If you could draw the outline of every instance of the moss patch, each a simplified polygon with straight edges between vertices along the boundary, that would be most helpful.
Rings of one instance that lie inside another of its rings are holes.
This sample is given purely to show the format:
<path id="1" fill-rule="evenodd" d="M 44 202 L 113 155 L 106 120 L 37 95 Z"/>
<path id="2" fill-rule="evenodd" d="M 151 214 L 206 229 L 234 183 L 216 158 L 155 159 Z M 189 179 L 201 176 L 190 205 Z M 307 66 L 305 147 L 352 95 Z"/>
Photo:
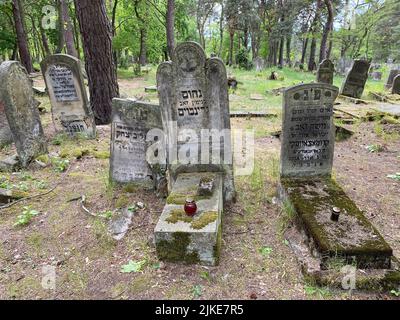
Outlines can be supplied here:
<path id="1" fill-rule="evenodd" d="M 193 218 L 186 215 L 187 214 L 183 211 L 185 210 L 175 209 L 177 210 L 172 210 L 169 216 L 166 220 L 166 222 L 173 224 L 174 224 L 180 221 L 182 222 L 191 223 L 193 220 Z"/>
<path id="2" fill-rule="evenodd" d="M 203 196 L 197 195 L 197 190 L 196 192 L 180 193 L 171 193 L 169 197 L 167 199 L 167 204 L 181 205 L 185 204 L 188 197 L 193 199 L 193 200 L 197 202 L 198 201 L 210 199 L 213 195 L 209 195 Z"/>
<path id="3" fill-rule="evenodd" d="M 202 213 L 197 216 L 193 217 L 187 216 L 184 210 L 176 209 L 177 210 L 172 210 L 169 216 L 166 220 L 166 222 L 173 224 L 174 224 L 180 221 L 182 222 L 189 223 L 191 224 L 191 228 L 196 230 L 200 230 L 212 223 L 215 222 L 218 218 L 218 212 L 214 211 L 206 212 Z"/>
<path id="4" fill-rule="evenodd" d="M 160 260 L 172 262 L 183 262 L 187 264 L 196 264 L 200 262 L 198 251 L 188 252 L 188 247 L 191 243 L 190 234 L 181 232 L 175 232 L 172 237 L 173 237 L 172 241 L 167 241 L 165 240 L 159 241 L 156 247 L 157 249 L 157 254 Z"/>

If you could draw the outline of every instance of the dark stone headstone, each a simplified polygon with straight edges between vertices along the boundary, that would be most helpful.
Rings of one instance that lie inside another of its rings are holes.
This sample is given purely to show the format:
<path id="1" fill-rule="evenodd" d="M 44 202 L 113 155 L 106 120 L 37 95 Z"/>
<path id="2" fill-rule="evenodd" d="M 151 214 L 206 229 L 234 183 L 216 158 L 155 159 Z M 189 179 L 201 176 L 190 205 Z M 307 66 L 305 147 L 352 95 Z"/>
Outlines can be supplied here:
<path id="1" fill-rule="evenodd" d="M 390 71 L 387 82 L 386 83 L 385 88 L 389 90 L 391 87 L 392 89 L 394 79 L 396 76 L 400 74 L 400 70 L 398 69 L 394 69 Z"/>
<path id="2" fill-rule="evenodd" d="M 324 59 L 319 66 L 317 73 L 317 82 L 329 84 L 333 85 L 333 78 L 335 69 L 334 65 L 331 60 L 327 59 Z"/>
<path id="3" fill-rule="evenodd" d="M 53 118 L 55 120 L 56 126 L 72 135 L 79 133 L 85 134 L 89 137 L 96 137 L 96 128 L 93 114 L 89 105 L 86 89 L 84 83 L 84 79 L 80 60 L 72 56 L 62 54 L 50 55 L 41 63 L 41 67 L 51 101 Z"/>
<path id="4" fill-rule="evenodd" d="M 393 81 L 392 90 L 392 94 L 400 94 L 400 74 L 396 76 Z"/>
<path id="5" fill-rule="evenodd" d="M 344 82 L 340 93 L 345 96 L 360 99 L 362 96 L 368 76 L 368 72 L 370 67 L 370 62 L 363 60 L 354 60 L 352 67 L 348 73 Z"/>
<path id="6" fill-rule="evenodd" d="M 150 188 L 155 187 L 156 174 L 147 160 L 147 153 L 150 147 L 158 142 L 162 143 L 161 139 L 163 138 L 161 113 L 160 107 L 149 103 L 132 100 L 114 99 L 113 104 L 111 144 L 110 173 L 111 180 L 118 183 L 131 183 Z M 163 156 L 163 146 L 159 149 L 155 150 L 158 154 L 153 156 Z M 164 160 L 159 162 L 165 162 L 165 155 Z M 158 129 L 157 133 L 154 129 Z"/>
<path id="7" fill-rule="evenodd" d="M 318 83 L 314 84 L 305 84 L 292 87 L 286 90 L 284 94 L 283 123 L 281 160 L 281 173 L 282 177 L 301 177 L 325 175 L 331 175 L 334 151 L 335 135 L 335 127 L 333 123 L 333 106 L 338 94 L 338 88 L 327 84 Z"/>
<path id="8" fill-rule="evenodd" d="M 31 161 L 35 159 L 39 155 L 47 153 L 47 146 L 40 119 L 39 112 L 37 108 L 37 101 L 35 100 L 31 82 L 25 69 L 21 66 L 19 62 L 13 61 L 7 61 L 0 65 L 0 103 L 4 108 L 17 150 L 22 167 L 27 167 Z"/>
<path id="9" fill-rule="evenodd" d="M 227 74 L 223 61 L 218 58 L 207 59 L 201 46 L 193 42 L 186 42 L 177 46 L 173 61 L 161 64 L 157 73 L 157 81 L 161 108 L 163 115 L 164 130 L 167 134 L 169 147 L 168 156 L 170 183 L 176 181 L 178 174 L 188 172 L 222 172 L 224 176 L 224 199 L 231 202 L 235 196 L 233 172 L 233 157 L 231 143 L 229 103 Z"/>

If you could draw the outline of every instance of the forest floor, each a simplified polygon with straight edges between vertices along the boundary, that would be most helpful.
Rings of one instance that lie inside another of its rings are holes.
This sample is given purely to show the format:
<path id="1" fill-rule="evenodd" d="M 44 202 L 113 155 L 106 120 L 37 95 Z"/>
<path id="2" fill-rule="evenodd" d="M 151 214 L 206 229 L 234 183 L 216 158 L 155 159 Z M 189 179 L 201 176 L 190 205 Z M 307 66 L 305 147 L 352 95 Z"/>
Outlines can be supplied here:
<path id="1" fill-rule="evenodd" d="M 389 292 L 351 292 L 316 287 L 303 278 L 295 257 L 285 241 L 284 230 L 288 227 L 284 212 L 274 200 L 279 172 L 280 140 L 270 135 L 281 128 L 280 107 L 282 97 L 265 91 L 293 84 L 310 81 L 315 77 L 311 74 L 282 70 L 287 79 L 271 84 L 266 80 L 269 70 L 259 74 L 231 70 L 242 83 L 231 97 L 232 110 L 262 110 L 276 113 L 278 118 L 232 119 L 232 128 L 254 128 L 256 132 L 256 164 L 254 172 L 250 177 L 238 177 L 235 182 L 239 197 L 237 203 L 226 209 L 223 219 L 223 246 L 219 267 L 189 266 L 158 262 L 151 236 L 165 202 L 152 192 L 112 187 L 108 182 L 110 126 L 99 126 L 97 140 L 73 139 L 55 133 L 52 122 L 48 97 L 38 98 L 49 112 L 42 115 L 42 121 L 49 144 L 50 154 L 47 168 L 32 166 L 29 170 L 12 174 L 0 174 L 0 187 L 23 191 L 33 195 L 44 192 L 57 185 L 56 189 L 48 195 L 18 204 L 0 212 L 0 299 L 255 299 L 400 299 Z M 334 166 L 334 176 L 392 247 L 396 256 L 400 258 L 400 181 L 386 177 L 400 171 L 400 125 L 376 122 L 357 122 L 349 127 L 356 133 L 352 138 L 336 143 Z M 107 232 L 108 218 L 116 208 L 132 204 L 143 201 L 145 208 L 136 212 L 131 229 L 123 240 L 116 242 Z M 131 97 L 135 96 L 156 101 L 156 94 L 144 94 L 144 87 L 155 84 L 154 69 L 150 74 L 140 78 L 127 77 L 125 73 L 120 76 L 121 96 Z M 51 265 L 56 268 L 56 290 L 45 290 L 42 286 L 42 266 Z M 35 210 L 39 212 L 26 227 L 14 226 L 18 217 L 25 210 Z M 138 262 L 141 267 L 137 273 L 122 273 L 122 267 L 131 261 Z M 87 200 L 86 207 L 100 217 L 94 217 L 82 210 L 78 198 L 84 194 Z M 16 153 L 14 147 L 10 146 L 0 150 L 0 158 Z M 383 86 L 383 82 L 367 84 L 374 90 Z M 251 94 L 262 95 L 263 100 L 252 101 Z M 372 152 L 366 148 L 372 145 L 381 146 L 378 151 Z M 35 85 L 44 86 L 42 79 L 36 78 Z M 348 107 L 364 108 L 363 104 Z"/>

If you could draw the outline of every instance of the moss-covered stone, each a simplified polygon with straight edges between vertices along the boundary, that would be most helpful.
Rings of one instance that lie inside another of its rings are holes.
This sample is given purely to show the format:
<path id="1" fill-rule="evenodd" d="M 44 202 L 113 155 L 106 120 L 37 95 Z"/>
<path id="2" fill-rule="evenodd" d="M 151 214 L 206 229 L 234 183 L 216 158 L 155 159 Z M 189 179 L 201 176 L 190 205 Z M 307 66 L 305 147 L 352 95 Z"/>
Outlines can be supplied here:
<path id="1" fill-rule="evenodd" d="M 188 252 L 188 247 L 191 243 L 190 234 L 181 232 L 177 232 L 172 235 L 172 241 L 162 240 L 157 243 L 157 254 L 160 260 L 164 261 L 173 262 L 183 262 L 187 264 L 196 264 L 200 262 L 199 254 L 195 251 L 191 252 Z"/>
<path id="2" fill-rule="evenodd" d="M 198 218 L 193 220 L 191 224 L 191 226 L 193 229 L 200 230 L 212 223 L 216 221 L 218 218 L 218 213 L 214 211 L 209 211 L 211 212 L 205 212 L 200 214 Z"/>
<path id="3" fill-rule="evenodd" d="M 109 159 L 110 157 L 110 152 L 108 151 L 93 151 L 92 153 L 95 158 L 98 159 Z"/>
<path id="4" fill-rule="evenodd" d="M 177 210 L 172 210 L 169 217 L 166 220 L 166 222 L 174 224 L 180 221 L 182 222 L 191 223 L 192 223 L 193 219 L 193 218 L 187 215 L 184 211 L 185 210 L 175 209 Z"/>
<path id="5" fill-rule="evenodd" d="M 37 160 L 45 164 L 49 164 L 50 162 L 50 160 L 49 155 L 45 154 L 46 155 L 42 155 L 36 158 L 36 160 Z"/>

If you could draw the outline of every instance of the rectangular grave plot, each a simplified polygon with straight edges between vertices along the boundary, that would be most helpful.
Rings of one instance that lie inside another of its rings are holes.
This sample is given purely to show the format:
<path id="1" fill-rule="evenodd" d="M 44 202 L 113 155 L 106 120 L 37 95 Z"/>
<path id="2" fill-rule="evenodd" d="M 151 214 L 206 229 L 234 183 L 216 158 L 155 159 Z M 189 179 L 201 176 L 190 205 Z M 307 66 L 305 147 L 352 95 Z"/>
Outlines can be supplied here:
<path id="1" fill-rule="evenodd" d="M 281 198 L 287 200 L 294 208 L 299 227 L 306 232 L 307 236 L 311 239 L 310 244 L 311 250 L 315 247 L 322 261 L 322 269 L 328 269 L 333 260 L 342 259 L 349 264 L 356 262 L 359 269 L 390 269 L 391 265 L 392 250 L 380 234 L 338 184 L 328 177 L 310 180 L 302 179 L 282 179 L 280 187 Z M 341 210 L 338 222 L 331 220 L 333 208 Z"/>

